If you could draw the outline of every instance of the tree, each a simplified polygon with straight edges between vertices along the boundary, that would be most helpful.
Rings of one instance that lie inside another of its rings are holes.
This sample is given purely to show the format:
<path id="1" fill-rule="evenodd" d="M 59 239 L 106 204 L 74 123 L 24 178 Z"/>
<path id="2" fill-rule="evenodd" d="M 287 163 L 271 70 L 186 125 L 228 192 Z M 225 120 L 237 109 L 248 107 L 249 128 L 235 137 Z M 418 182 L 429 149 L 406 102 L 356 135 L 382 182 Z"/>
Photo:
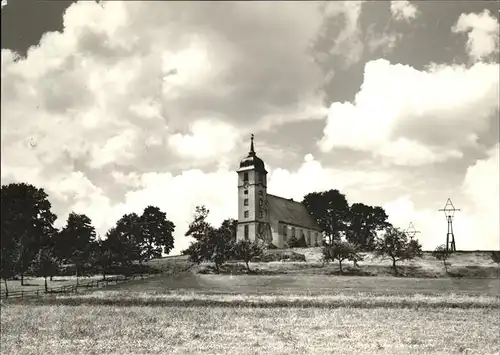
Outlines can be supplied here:
<path id="1" fill-rule="evenodd" d="M 231 256 L 234 237 L 234 228 L 227 228 L 231 224 L 223 223 L 219 228 L 215 228 L 206 221 L 209 211 L 205 206 L 197 206 L 193 221 L 190 224 L 186 235 L 196 239 L 182 254 L 189 255 L 189 260 L 198 264 L 204 261 L 210 261 L 215 264 L 216 272 L 220 273 L 220 266 L 224 264 Z"/>
<path id="2" fill-rule="evenodd" d="M 188 225 L 188 230 L 185 234 L 185 236 L 189 236 L 195 238 L 193 239 L 199 240 L 205 237 L 209 228 L 211 228 L 210 224 L 206 220 L 210 211 L 206 207 L 202 205 L 203 206 L 196 206 L 194 217 L 193 221 Z"/>
<path id="3" fill-rule="evenodd" d="M 91 254 L 91 258 L 92 264 L 98 268 L 102 275 L 104 281 L 106 278 L 107 272 L 113 264 L 114 259 L 113 250 L 111 246 L 113 239 L 106 238 L 98 240 L 92 243 Z"/>
<path id="4" fill-rule="evenodd" d="M 345 195 L 336 190 L 329 190 L 322 192 L 314 192 L 305 196 L 302 202 L 308 211 L 328 238 L 330 244 L 335 240 L 340 240 L 340 238 L 346 231 L 349 212 L 349 206 Z"/>
<path id="5" fill-rule="evenodd" d="M 374 207 L 359 203 L 355 203 L 349 208 L 348 221 L 348 227 L 346 231 L 346 239 L 353 244 L 360 246 L 361 250 L 370 251 L 374 250 L 375 239 L 378 231 L 381 231 L 390 225 L 387 221 L 388 216 L 387 215 L 382 207 Z"/>
<path id="6" fill-rule="evenodd" d="M 339 264 L 339 268 L 341 273 L 343 272 L 342 265 L 343 260 L 348 260 L 357 264 L 358 261 L 362 261 L 365 257 L 359 253 L 358 247 L 346 241 L 335 241 L 331 244 L 323 246 L 323 261 L 326 262 L 338 260 Z"/>
<path id="7" fill-rule="evenodd" d="M 130 265 L 135 261 L 142 262 L 141 251 L 141 233 L 142 235 L 141 218 L 135 213 L 130 213 L 123 216 L 119 219 L 113 232 L 114 233 L 112 241 L 115 245 L 114 248 L 121 264 L 124 265 Z"/>
<path id="8" fill-rule="evenodd" d="M 60 232 L 57 239 L 59 257 L 64 260 L 71 262 L 75 266 L 76 282 L 78 286 L 78 278 L 81 272 L 83 272 L 86 262 L 89 258 L 93 243 L 96 236 L 95 228 L 92 226 L 90 218 L 83 214 L 77 214 L 73 212 L 69 214 L 66 225 Z"/>
<path id="9" fill-rule="evenodd" d="M 396 274 L 398 273 L 396 263 L 399 261 L 412 260 L 423 255 L 420 243 L 415 239 L 410 239 L 405 232 L 398 228 L 390 226 L 385 229 L 383 236 L 377 239 L 375 243 L 375 254 L 383 258 L 388 258 L 392 260 L 392 266 Z"/>
<path id="10" fill-rule="evenodd" d="M 236 242 L 237 230 L 238 221 L 234 219 L 230 218 L 231 219 L 226 219 L 222 222 L 220 228 L 219 226 L 219 230 L 229 234 L 230 235 L 233 242 Z"/>
<path id="11" fill-rule="evenodd" d="M 44 190 L 25 183 L 12 183 L 1 187 L 1 227 L 2 243 L 4 242 L 17 250 L 5 254 L 10 260 L 6 261 L 6 269 L 14 268 L 13 272 L 21 275 L 21 285 L 24 285 L 24 275 L 30 266 L 41 247 L 55 232 L 53 224 L 57 217 L 51 210 L 51 205 Z"/>
<path id="12" fill-rule="evenodd" d="M 7 280 L 13 278 L 16 274 L 16 261 L 19 257 L 18 254 L 20 249 L 13 243 L 9 243 L 5 241 L 2 234 L 1 252 L 0 269 L 0 277 L 4 280 L 5 290 L 5 294 L 8 298 L 8 285 Z"/>
<path id="13" fill-rule="evenodd" d="M 37 256 L 32 264 L 31 269 L 34 276 L 40 277 L 44 277 L 45 292 L 49 292 L 48 291 L 47 277 L 51 277 L 57 274 L 59 266 L 54 250 L 50 245 L 46 245 L 40 249 Z"/>
<path id="14" fill-rule="evenodd" d="M 443 264 L 447 274 L 448 272 L 447 265 L 446 261 L 448 260 L 452 253 L 452 251 L 451 250 L 446 248 L 446 245 L 440 245 L 433 251 L 433 255 L 436 259 L 444 261 L 443 262 Z"/>
<path id="15" fill-rule="evenodd" d="M 249 263 L 253 258 L 261 256 L 263 253 L 264 249 L 261 244 L 247 240 L 240 240 L 234 244 L 233 253 L 234 257 L 238 260 L 244 260 L 247 270 L 250 272 Z"/>
<path id="16" fill-rule="evenodd" d="M 140 222 L 141 230 L 139 241 L 140 255 L 140 262 L 149 260 L 155 258 L 160 258 L 162 255 L 162 250 L 166 255 L 174 248 L 174 242 L 173 233 L 176 225 L 167 219 L 166 214 L 157 207 L 149 206 L 144 209 Z"/>

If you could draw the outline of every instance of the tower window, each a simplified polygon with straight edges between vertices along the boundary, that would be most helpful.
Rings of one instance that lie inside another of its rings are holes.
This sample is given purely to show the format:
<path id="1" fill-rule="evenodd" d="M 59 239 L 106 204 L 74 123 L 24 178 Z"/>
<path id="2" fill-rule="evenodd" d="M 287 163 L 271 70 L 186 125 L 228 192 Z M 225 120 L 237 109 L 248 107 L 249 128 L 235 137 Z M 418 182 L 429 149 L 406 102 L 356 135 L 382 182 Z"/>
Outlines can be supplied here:
<path id="1" fill-rule="evenodd" d="M 244 227 L 244 238 L 247 239 L 249 238 L 249 227 L 250 226 L 246 225 Z"/>
<path id="2" fill-rule="evenodd" d="M 244 190 L 244 194 L 247 195 L 248 195 L 248 190 Z"/>
<path id="3" fill-rule="evenodd" d="M 259 174 L 259 180 L 258 178 L 259 182 L 260 183 L 262 184 L 263 182 L 263 174 Z"/>
<path id="4" fill-rule="evenodd" d="M 249 202 L 249 200 L 248 199 L 244 199 L 244 206 L 248 206 Z"/>
<path id="5" fill-rule="evenodd" d="M 249 211 L 244 211 L 244 218 L 248 218 L 249 216 Z"/>
<path id="6" fill-rule="evenodd" d="M 248 173 L 249 172 L 245 172 L 243 177 L 243 181 L 248 181 L 249 180 Z"/>

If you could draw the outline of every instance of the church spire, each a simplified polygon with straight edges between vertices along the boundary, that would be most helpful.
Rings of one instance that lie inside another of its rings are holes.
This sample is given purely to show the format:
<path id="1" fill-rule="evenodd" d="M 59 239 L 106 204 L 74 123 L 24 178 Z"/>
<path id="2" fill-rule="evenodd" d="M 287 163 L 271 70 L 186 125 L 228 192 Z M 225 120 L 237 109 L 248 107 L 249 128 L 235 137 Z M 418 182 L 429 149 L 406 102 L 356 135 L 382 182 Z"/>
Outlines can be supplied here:
<path id="1" fill-rule="evenodd" d="M 254 134 L 251 134 L 251 141 L 250 150 L 249 154 L 251 155 L 255 155 L 254 146 Z"/>

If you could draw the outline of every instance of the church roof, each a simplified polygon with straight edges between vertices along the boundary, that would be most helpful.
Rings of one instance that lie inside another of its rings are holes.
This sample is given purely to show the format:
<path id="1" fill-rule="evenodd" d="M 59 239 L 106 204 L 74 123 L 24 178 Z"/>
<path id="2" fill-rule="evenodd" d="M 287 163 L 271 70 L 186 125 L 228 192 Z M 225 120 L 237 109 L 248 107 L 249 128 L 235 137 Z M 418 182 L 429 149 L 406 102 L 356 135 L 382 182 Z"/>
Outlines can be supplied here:
<path id="1" fill-rule="evenodd" d="M 275 195 L 267 194 L 269 216 L 271 220 L 277 220 L 283 223 L 315 230 L 321 231 L 321 230 L 313 218 L 309 214 L 306 208 L 302 203 L 280 197 Z"/>
<path id="2" fill-rule="evenodd" d="M 263 160 L 258 157 L 257 156 L 254 149 L 254 145 L 253 140 L 254 140 L 254 136 L 252 133 L 251 138 L 251 143 L 250 150 L 248 156 L 241 160 L 240 163 L 240 168 L 251 167 L 253 167 L 256 171 L 263 172 L 267 173 Z"/>

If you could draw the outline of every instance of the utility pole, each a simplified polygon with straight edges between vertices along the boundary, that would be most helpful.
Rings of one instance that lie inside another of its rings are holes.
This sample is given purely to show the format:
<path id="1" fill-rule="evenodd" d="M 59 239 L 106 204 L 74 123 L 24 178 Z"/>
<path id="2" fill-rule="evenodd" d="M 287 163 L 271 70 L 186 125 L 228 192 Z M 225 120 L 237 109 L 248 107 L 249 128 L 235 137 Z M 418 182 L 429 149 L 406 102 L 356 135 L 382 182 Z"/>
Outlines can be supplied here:
<path id="1" fill-rule="evenodd" d="M 417 233 L 420 233 L 420 231 L 417 231 L 414 226 L 412 222 L 410 222 L 408 227 L 405 232 L 410 238 L 411 239 L 413 239 Z"/>
<path id="2" fill-rule="evenodd" d="M 439 211 L 444 211 L 448 226 L 446 238 L 446 251 L 451 250 L 449 251 L 455 252 L 456 251 L 456 247 L 453 229 L 453 218 L 456 211 L 461 211 L 460 209 L 456 209 L 453 204 L 450 198 L 449 197 L 444 208 L 443 209 L 439 209 Z"/>

